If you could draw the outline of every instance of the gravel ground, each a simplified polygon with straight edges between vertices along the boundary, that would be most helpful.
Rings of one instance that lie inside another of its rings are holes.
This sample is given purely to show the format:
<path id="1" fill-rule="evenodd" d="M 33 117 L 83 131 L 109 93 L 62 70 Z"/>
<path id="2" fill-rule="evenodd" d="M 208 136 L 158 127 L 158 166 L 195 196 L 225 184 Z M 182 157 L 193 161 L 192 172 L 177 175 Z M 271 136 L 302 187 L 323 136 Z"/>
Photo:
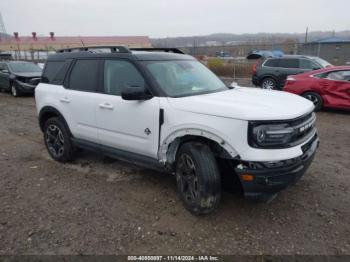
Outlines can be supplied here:
<path id="1" fill-rule="evenodd" d="M 272 254 L 350 254 L 350 120 L 348 113 L 330 111 L 317 113 L 321 144 L 315 159 L 306 175 L 294 186 L 280 193 L 276 199 L 268 204 L 257 204 L 246 201 L 239 195 L 225 192 L 219 209 L 213 214 L 202 217 L 195 217 L 186 211 L 176 196 L 174 177 L 84 152 L 72 163 L 63 165 L 50 159 L 46 151 L 37 122 L 34 99 L 29 97 L 15 99 L 6 94 L 0 94 L 0 254 Z"/>

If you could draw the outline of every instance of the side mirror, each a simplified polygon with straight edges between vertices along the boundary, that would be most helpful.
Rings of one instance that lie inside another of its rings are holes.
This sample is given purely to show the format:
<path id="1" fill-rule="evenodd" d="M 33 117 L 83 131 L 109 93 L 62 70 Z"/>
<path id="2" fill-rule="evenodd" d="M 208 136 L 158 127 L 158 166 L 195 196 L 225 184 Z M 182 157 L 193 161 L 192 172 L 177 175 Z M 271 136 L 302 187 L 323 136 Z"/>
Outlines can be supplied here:
<path id="1" fill-rule="evenodd" d="M 232 82 L 229 86 L 230 89 L 233 89 L 240 86 L 238 84 L 237 82 Z"/>
<path id="2" fill-rule="evenodd" d="M 143 87 L 136 86 L 132 86 L 123 89 L 121 95 L 123 100 L 147 100 L 152 98 L 153 96 Z"/>

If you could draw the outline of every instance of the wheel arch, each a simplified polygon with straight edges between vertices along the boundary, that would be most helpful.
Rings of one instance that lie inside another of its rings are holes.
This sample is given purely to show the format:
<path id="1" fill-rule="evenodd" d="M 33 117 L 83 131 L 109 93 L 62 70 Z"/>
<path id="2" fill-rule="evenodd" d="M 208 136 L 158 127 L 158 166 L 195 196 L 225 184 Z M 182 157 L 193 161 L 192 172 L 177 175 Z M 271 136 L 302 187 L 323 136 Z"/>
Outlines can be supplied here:
<path id="1" fill-rule="evenodd" d="M 318 110 L 317 108 L 316 111 L 321 109 L 326 103 L 327 106 L 328 102 L 328 101 L 318 90 L 310 89 L 306 91 L 305 91 L 300 94 L 300 96 L 304 97 L 306 100 L 307 98 L 303 96 L 308 93 L 313 93 L 319 96 L 320 96 L 321 99 L 320 104 L 321 102 L 321 106 Z"/>
<path id="2" fill-rule="evenodd" d="M 176 159 L 176 155 L 181 145 L 187 142 L 201 142 L 207 144 L 215 155 L 220 158 L 231 159 L 239 158 L 237 151 L 224 139 L 217 135 L 211 132 L 193 128 L 188 129 L 184 129 L 175 131 L 164 139 L 159 149 L 159 161 L 165 165 L 167 169 L 172 170 Z"/>
<path id="3" fill-rule="evenodd" d="M 307 93 L 315 93 L 322 97 L 323 98 L 322 94 L 316 90 L 312 89 L 308 89 L 306 90 L 305 90 L 300 94 L 301 96 Z"/>
<path id="4" fill-rule="evenodd" d="M 272 78 L 276 83 L 277 84 L 278 84 L 278 80 L 277 77 L 276 77 L 272 75 L 268 74 L 269 75 L 263 75 L 261 78 L 259 85 L 262 85 L 262 83 L 264 80 L 268 78 Z"/>
<path id="5" fill-rule="evenodd" d="M 63 123 L 67 129 L 70 135 L 72 135 L 69 127 L 65 119 L 61 113 L 55 108 L 51 106 L 45 106 L 40 110 L 38 120 L 39 120 L 39 124 L 41 131 L 44 131 L 44 126 L 46 121 L 50 118 L 54 117 L 58 117 Z"/>

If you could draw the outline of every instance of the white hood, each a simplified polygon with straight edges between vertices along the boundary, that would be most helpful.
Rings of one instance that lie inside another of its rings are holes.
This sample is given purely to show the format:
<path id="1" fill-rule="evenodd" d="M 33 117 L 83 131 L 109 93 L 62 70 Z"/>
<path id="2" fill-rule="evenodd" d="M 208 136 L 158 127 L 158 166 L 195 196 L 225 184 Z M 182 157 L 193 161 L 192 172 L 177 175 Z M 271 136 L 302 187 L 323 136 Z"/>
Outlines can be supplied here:
<path id="1" fill-rule="evenodd" d="M 168 98 L 171 105 L 175 108 L 179 110 L 202 114 L 245 120 L 284 120 L 296 118 L 312 111 L 314 107 L 313 103 L 306 99 L 293 94 L 281 91 L 273 91 L 254 88 L 238 87 L 231 90 L 209 94 L 177 98 Z"/>

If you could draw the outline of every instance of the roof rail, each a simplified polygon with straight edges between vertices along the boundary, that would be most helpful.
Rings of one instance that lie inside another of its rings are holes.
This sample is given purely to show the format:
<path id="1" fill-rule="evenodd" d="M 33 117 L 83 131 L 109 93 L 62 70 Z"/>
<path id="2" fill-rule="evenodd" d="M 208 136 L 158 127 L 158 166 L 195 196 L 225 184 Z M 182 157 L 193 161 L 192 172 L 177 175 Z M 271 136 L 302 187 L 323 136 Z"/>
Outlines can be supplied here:
<path id="1" fill-rule="evenodd" d="M 184 52 L 177 48 L 131 48 L 128 50 L 139 51 L 147 51 L 151 52 L 154 51 L 158 51 L 169 52 L 179 54 L 185 54 Z"/>
<path id="2" fill-rule="evenodd" d="M 78 47 L 70 48 L 60 49 L 56 51 L 57 53 L 74 52 L 85 52 L 83 51 L 92 52 L 100 52 L 97 50 L 108 49 L 109 49 L 111 53 L 130 53 L 129 49 L 125 46 L 88 46 L 84 47 Z"/>

